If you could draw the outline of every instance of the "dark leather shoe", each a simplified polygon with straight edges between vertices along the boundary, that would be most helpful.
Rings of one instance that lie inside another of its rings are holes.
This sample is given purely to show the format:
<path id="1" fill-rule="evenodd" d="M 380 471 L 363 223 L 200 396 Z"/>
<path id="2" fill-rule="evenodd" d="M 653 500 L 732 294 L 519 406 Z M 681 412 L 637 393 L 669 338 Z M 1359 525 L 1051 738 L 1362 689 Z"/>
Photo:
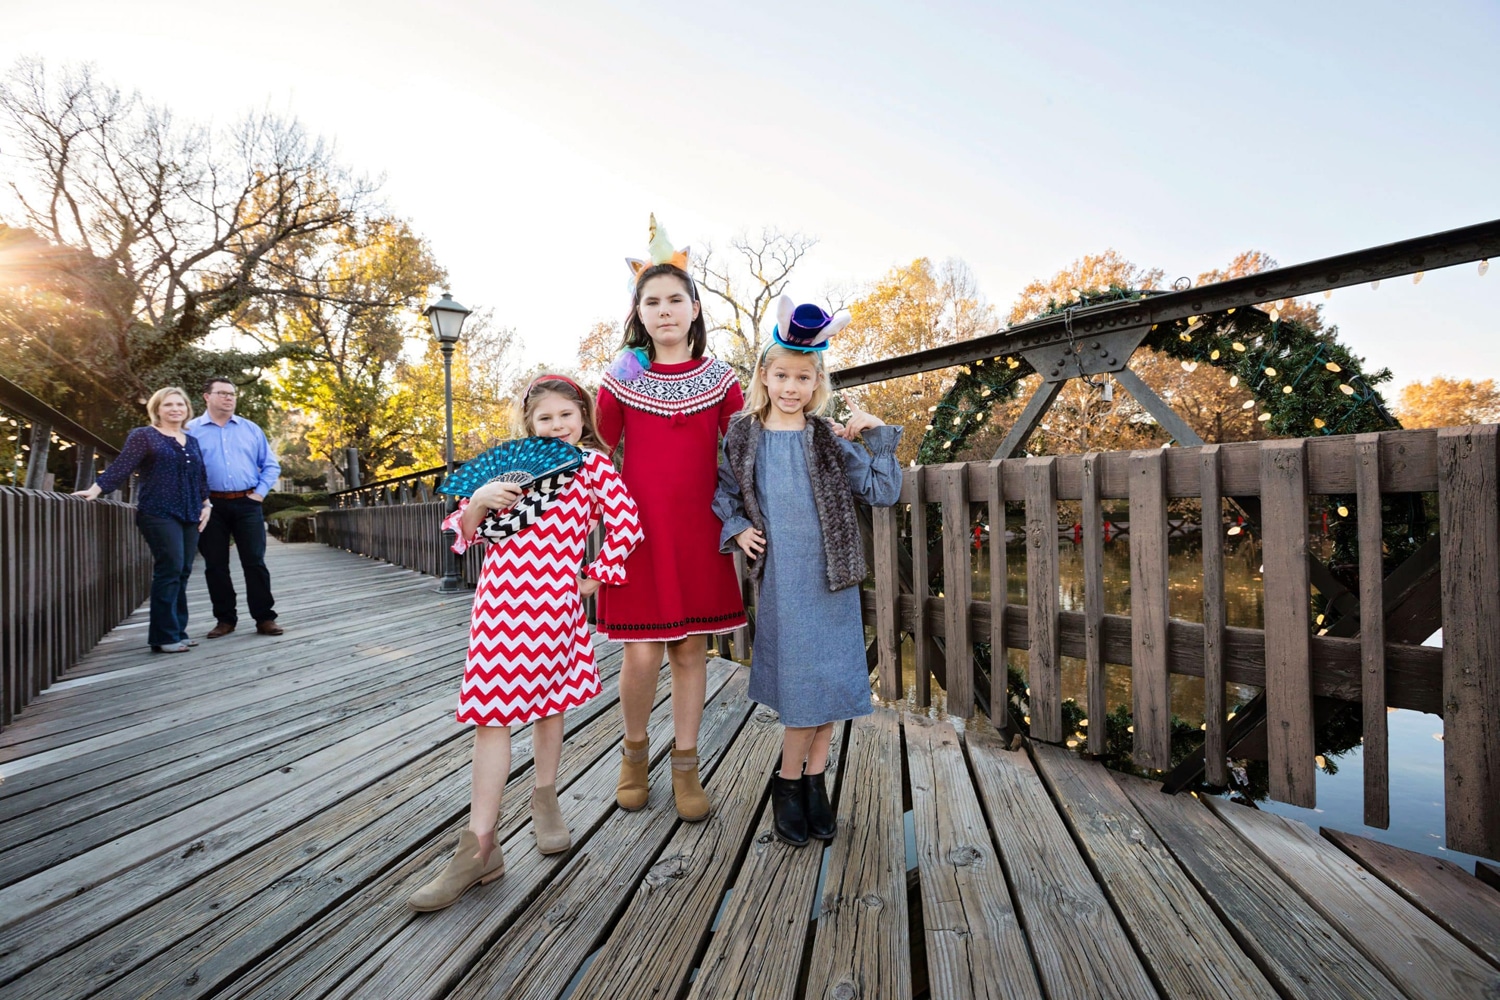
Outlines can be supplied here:
<path id="1" fill-rule="evenodd" d="M 804 774 L 801 780 L 805 797 L 805 813 L 808 833 L 811 837 L 826 841 L 834 838 L 836 831 L 836 818 L 827 796 L 824 772 L 813 775 Z"/>
<path id="2" fill-rule="evenodd" d="M 206 639 L 214 639 L 222 637 L 233 632 L 236 627 L 235 623 L 219 621 L 206 635 Z"/>
<path id="3" fill-rule="evenodd" d="M 279 636 L 284 633 L 284 629 L 277 624 L 275 620 L 264 620 L 257 623 L 256 630 L 260 635 Z"/>
<path id="4" fill-rule="evenodd" d="M 805 813 L 802 779 L 784 779 L 778 774 L 773 775 L 771 791 L 774 817 L 773 830 L 776 837 L 785 843 L 797 847 L 805 846 L 809 842 L 807 820 Z"/>

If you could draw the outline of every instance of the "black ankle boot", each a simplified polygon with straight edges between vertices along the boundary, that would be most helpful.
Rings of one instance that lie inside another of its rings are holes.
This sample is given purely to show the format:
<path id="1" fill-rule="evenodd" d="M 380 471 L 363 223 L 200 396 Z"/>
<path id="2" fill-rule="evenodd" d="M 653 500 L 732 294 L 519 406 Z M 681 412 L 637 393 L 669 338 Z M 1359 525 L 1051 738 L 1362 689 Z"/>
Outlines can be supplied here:
<path id="1" fill-rule="evenodd" d="M 771 790 L 774 817 L 773 830 L 778 839 L 792 846 L 801 847 L 809 843 L 808 826 L 804 803 L 802 779 L 784 779 L 778 774 L 773 775 Z"/>
<path id="2" fill-rule="evenodd" d="M 811 837 L 826 841 L 832 839 L 836 832 L 836 819 L 826 792 L 824 773 L 805 775 L 801 779 L 804 795 L 807 830 Z"/>

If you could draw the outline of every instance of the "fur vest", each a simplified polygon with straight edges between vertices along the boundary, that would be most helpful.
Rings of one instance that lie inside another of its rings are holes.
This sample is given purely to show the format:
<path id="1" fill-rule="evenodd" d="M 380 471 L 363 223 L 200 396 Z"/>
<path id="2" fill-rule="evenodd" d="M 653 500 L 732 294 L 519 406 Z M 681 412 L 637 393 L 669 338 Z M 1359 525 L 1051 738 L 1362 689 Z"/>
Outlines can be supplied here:
<path id="1" fill-rule="evenodd" d="M 861 584 L 866 574 L 863 547 L 853 497 L 849 488 L 840 442 L 826 419 L 809 414 L 802 438 L 826 559 L 828 589 L 834 591 Z M 763 427 L 759 420 L 748 414 L 740 414 L 733 419 L 724 438 L 724 449 L 729 468 L 738 485 L 747 517 L 755 528 L 766 534 L 766 527 L 756 494 L 755 461 Z M 750 561 L 752 576 L 758 585 L 766 562 L 763 558 Z"/>

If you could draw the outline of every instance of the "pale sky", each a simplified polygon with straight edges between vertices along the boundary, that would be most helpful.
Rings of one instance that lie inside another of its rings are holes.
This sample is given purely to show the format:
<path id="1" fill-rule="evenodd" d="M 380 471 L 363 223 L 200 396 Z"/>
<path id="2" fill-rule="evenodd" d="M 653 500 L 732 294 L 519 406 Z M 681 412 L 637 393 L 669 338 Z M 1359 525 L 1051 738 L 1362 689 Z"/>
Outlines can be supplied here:
<path id="1" fill-rule="evenodd" d="M 1439 4 L 1265 2 L 1251 5 L 1136 3 L 665 3 L 263 0 L 252 5 L 158 0 L 0 0 L 0 68 L 34 55 L 53 66 L 92 61 L 102 78 L 192 117 L 231 121 L 248 108 L 271 106 L 335 141 L 345 162 L 384 179 L 384 199 L 431 241 L 459 302 L 489 309 L 523 336 L 528 361 L 570 364 L 579 336 L 597 319 L 618 319 L 626 305 L 624 256 L 642 256 L 652 210 L 678 244 L 725 243 L 736 231 L 770 225 L 819 237 L 790 291 L 811 299 L 829 285 L 866 283 L 919 256 L 963 258 L 1001 314 L 1026 282 L 1106 247 L 1175 278 L 1221 266 L 1242 249 L 1263 249 L 1284 265 L 1500 217 L 1499 4 L 1486 0 Z M 1500 377 L 1500 265 L 1481 279 L 1475 265 L 1335 292 L 1325 311 L 1348 345 L 1403 383 L 1433 376 Z"/>

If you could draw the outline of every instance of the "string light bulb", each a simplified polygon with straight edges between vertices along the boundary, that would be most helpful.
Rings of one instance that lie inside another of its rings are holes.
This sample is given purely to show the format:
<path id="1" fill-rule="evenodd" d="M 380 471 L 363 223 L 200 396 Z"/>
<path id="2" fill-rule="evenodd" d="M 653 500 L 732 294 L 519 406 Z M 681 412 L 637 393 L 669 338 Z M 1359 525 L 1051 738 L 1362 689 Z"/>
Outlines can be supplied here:
<path id="1" fill-rule="evenodd" d="M 1371 282 L 1371 290 L 1378 290 L 1380 283 L 1380 279 L 1377 279 Z"/>
<path id="2" fill-rule="evenodd" d="M 1333 289 L 1326 289 L 1323 294 L 1325 299 L 1330 299 L 1333 293 Z"/>
<path id="3" fill-rule="evenodd" d="M 1342 371 L 1341 366 L 1336 362 L 1330 361 L 1325 364 L 1326 369 L 1331 372 L 1337 373 Z"/>
<path id="4" fill-rule="evenodd" d="M 1478 273 L 1481 277 L 1485 275 L 1489 269 L 1489 259 L 1482 259 L 1478 265 Z"/>
<path id="5" fill-rule="evenodd" d="M 1413 284 L 1420 284 L 1425 274 L 1425 271 L 1417 271 L 1413 276 Z"/>
<path id="6" fill-rule="evenodd" d="M 1271 413 L 1267 412 L 1259 415 L 1257 419 L 1261 422 L 1268 422 L 1272 417 Z"/>
<path id="7" fill-rule="evenodd" d="M 1232 375 L 1230 379 L 1230 387 L 1237 387 L 1239 383 L 1239 379 L 1238 375 Z"/>
<path id="8" fill-rule="evenodd" d="M 1210 356 L 1210 360 L 1218 360 L 1220 356 L 1220 351 L 1216 348 L 1211 351 Z"/>
<path id="9" fill-rule="evenodd" d="M 1321 429 L 1326 426 L 1326 422 L 1320 417 L 1315 417 L 1313 423 L 1315 428 Z"/>
<path id="10" fill-rule="evenodd" d="M 1347 395 L 1351 396 L 1355 394 L 1355 390 L 1351 385 L 1344 383 L 1339 386 L 1340 391 Z"/>
<path id="11" fill-rule="evenodd" d="M 1265 375 L 1274 379 L 1277 375 L 1277 370 L 1273 367 L 1267 367 L 1264 369 Z"/>
<path id="12" fill-rule="evenodd" d="M 1278 308 L 1274 308 L 1269 312 L 1269 317 L 1272 323 L 1278 322 L 1280 317 L 1280 312 Z"/>

